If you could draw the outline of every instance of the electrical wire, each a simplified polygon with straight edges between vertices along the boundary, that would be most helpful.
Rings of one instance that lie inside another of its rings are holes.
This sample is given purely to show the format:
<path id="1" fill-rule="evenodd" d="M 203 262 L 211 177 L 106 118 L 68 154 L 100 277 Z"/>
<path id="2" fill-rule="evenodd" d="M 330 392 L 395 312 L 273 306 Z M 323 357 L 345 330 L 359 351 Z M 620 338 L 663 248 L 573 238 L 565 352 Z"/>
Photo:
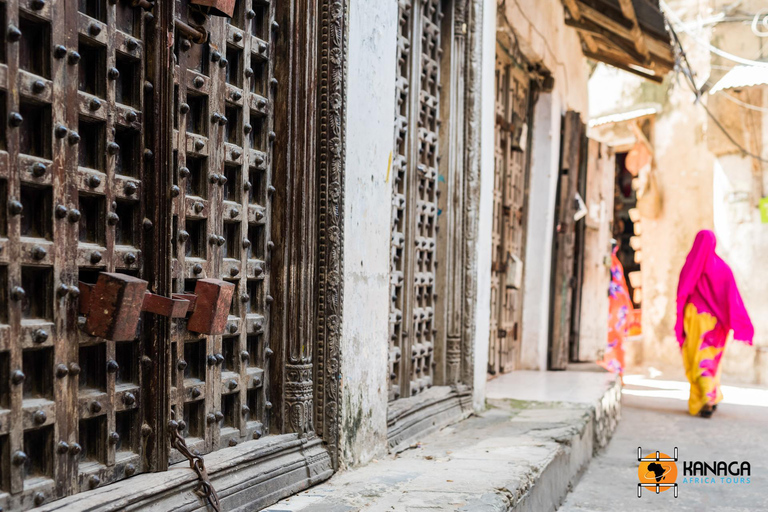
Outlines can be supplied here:
<path id="1" fill-rule="evenodd" d="M 768 9 L 763 9 L 754 15 L 751 25 L 751 29 L 756 36 L 761 37 L 768 37 Z M 759 27 L 761 24 L 763 28 Z"/>
<path id="2" fill-rule="evenodd" d="M 768 113 L 768 108 L 758 106 L 742 101 L 735 97 L 725 91 L 717 91 L 721 96 L 738 105 L 747 109 L 759 112 L 763 112 Z"/>
<path id="3" fill-rule="evenodd" d="M 684 48 L 674 28 L 670 26 L 670 30 L 679 49 L 682 60 L 685 64 L 685 68 L 681 67 L 683 74 L 686 78 L 688 84 L 696 96 L 696 103 L 702 107 L 708 116 L 727 138 L 742 154 L 764 163 L 768 163 L 768 159 L 753 153 L 740 144 L 727 130 L 717 118 L 701 100 L 701 91 L 696 85 L 694 79 L 694 73 L 689 62 Z"/>
<path id="4" fill-rule="evenodd" d="M 664 0 L 659 0 L 661 6 L 668 18 L 675 22 L 679 27 L 681 31 L 689 35 L 693 41 L 702 46 L 707 48 L 712 53 L 731 61 L 746 65 L 764 67 L 768 67 L 768 62 L 746 59 L 735 55 L 720 49 L 701 39 L 686 28 L 682 19 L 676 15 L 672 9 L 668 6 Z"/>

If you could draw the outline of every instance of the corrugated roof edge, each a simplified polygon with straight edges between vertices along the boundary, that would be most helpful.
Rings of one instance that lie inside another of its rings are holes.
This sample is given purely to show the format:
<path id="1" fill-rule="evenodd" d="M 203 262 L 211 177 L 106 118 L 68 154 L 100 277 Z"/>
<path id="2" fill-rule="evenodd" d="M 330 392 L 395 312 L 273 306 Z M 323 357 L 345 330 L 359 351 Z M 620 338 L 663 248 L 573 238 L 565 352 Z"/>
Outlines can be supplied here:
<path id="1" fill-rule="evenodd" d="M 724 90 L 733 89 L 763 85 L 768 85 L 768 67 L 740 65 L 736 65 L 723 76 L 709 91 L 712 94 Z"/>
<path id="2" fill-rule="evenodd" d="M 645 104 L 641 105 L 633 106 L 632 109 L 595 117 L 589 120 L 588 125 L 589 127 L 593 127 L 613 123 L 623 122 L 651 115 L 658 114 L 661 110 L 661 106 L 657 104 Z"/>

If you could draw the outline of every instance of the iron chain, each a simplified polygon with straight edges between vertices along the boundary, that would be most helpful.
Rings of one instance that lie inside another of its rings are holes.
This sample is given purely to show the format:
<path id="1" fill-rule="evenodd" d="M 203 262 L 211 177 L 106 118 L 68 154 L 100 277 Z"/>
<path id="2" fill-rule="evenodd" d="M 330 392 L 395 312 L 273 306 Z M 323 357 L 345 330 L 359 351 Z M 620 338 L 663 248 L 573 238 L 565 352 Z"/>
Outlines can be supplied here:
<path id="1" fill-rule="evenodd" d="M 203 458 L 192 453 L 187 446 L 185 441 L 179 431 L 178 421 L 172 420 L 169 423 L 169 428 L 172 446 L 188 459 L 191 468 L 197 475 L 199 481 L 198 486 L 195 490 L 195 493 L 207 500 L 211 507 L 216 512 L 221 512 L 218 495 L 210 481 L 205 467 Z"/>

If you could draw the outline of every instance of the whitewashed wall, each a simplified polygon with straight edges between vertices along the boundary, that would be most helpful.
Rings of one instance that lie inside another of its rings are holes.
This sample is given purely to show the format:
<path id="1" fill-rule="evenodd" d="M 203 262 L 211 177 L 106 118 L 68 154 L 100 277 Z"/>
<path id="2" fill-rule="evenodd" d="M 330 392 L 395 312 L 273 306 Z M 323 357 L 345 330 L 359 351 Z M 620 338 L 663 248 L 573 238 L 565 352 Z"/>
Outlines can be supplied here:
<path id="1" fill-rule="evenodd" d="M 391 176 L 387 179 L 388 163 L 393 146 L 397 5 L 395 1 L 357 0 L 349 4 L 349 58 L 348 71 L 346 171 L 345 194 L 344 293 L 343 335 L 341 344 L 342 408 L 341 436 L 342 464 L 349 465 L 365 463 L 386 449 L 388 362 L 389 260 L 391 205 Z"/>
<path id="2" fill-rule="evenodd" d="M 477 278 L 478 282 L 476 310 L 476 321 L 474 347 L 474 369 L 473 402 L 474 408 L 479 411 L 485 408 L 485 389 L 487 377 L 488 353 L 490 330 L 490 302 L 491 294 L 490 285 L 492 260 L 491 255 L 492 216 L 493 210 L 495 122 L 495 60 L 496 42 L 492 28 L 496 26 L 496 0 L 486 0 L 484 4 L 481 76 L 482 108 L 481 119 L 480 188 L 477 242 Z"/>

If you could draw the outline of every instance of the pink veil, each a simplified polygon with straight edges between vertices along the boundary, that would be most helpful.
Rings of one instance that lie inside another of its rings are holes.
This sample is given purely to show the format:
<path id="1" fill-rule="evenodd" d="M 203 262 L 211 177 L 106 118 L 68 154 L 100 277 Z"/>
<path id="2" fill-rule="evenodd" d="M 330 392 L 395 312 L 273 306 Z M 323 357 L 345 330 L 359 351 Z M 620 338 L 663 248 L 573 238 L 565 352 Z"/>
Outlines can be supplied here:
<path id="1" fill-rule="evenodd" d="M 699 313 L 706 311 L 716 317 L 719 324 L 727 330 L 733 330 L 735 339 L 751 345 L 754 334 L 754 329 L 739 292 L 731 268 L 715 253 L 716 239 L 714 233 L 708 230 L 702 230 L 697 235 L 680 274 L 677 295 L 677 319 L 675 331 L 678 342 L 682 346 L 685 340 L 683 324 L 685 306 L 695 293 Z"/>

